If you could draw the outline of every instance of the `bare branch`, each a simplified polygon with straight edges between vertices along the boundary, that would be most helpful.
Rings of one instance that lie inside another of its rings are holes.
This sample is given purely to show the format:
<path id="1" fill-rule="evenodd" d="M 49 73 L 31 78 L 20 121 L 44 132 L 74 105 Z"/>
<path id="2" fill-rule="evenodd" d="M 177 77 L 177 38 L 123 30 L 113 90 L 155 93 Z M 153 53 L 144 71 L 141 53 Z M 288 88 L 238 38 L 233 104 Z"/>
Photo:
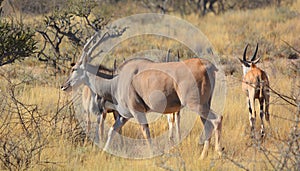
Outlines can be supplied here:
<path id="1" fill-rule="evenodd" d="M 287 42 L 286 41 L 281 39 L 281 41 L 282 41 L 288 46 L 292 49 L 299 54 L 300 54 L 300 51 L 295 48 Z"/>

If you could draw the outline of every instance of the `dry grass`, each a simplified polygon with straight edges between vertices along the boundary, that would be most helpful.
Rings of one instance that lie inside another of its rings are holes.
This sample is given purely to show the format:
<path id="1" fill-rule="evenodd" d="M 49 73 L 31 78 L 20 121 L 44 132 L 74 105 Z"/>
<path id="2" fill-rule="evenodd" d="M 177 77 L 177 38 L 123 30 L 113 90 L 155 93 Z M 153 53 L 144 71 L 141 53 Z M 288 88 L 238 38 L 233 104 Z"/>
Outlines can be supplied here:
<path id="1" fill-rule="evenodd" d="M 256 42 L 260 43 L 259 55 L 263 56 L 263 63 L 259 65 L 268 71 L 272 87 L 281 92 L 290 95 L 295 78 L 290 77 L 287 69 L 289 64 L 284 51 L 288 47 L 280 40 L 285 40 L 296 47 L 300 48 L 300 39 L 299 35 L 300 25 L 300 15 L 296 12 L 300 7 L 300 2 L 296 1 L 291 7 L 283 7 L 277 10 L 273 7 L 248 11 L 241 11 L 227 12 L 223 15 L 217 16 L 211 15 L 201 18 L 191 15 L 184 18 L 199 27 L 209 39 L 220 56 L 226 60 L 238 62 L 235 58 L 241 56 L 245 44 L 249 42 L 253 46 Z M 202 161 L 199 160 L 202 147 L 198 144 L 199 136 L 203 127 L 198 116 L 191 132 L 180 145 L 171 150 L 168 154 L 151 159 L 139 160 L 125 159 L 105 153 L 91 143 L 86 146 L 74 143 L 66 137 L 67 133 L 59 133 L 59 130 L 67 131 L 67 126 L 74 124 L 62 120 L 67 116 L 71 109 L 66 107 L 59 115 L 60 119 L 54 131 L 52 121 L 43 129 L 50 134 L 46 136 L 48 143 L 47 147 L 42 151 L 40 158 L 45 164 L 33 166 L 31 170 L 163 170 L 160 163 L 166 160 L 166 165 L 175 170 L 241 170 L 228 160 L 216 158 L 212 149 L 210 149 L 208 158 Z M 251 170 L 267 170 L 271 168 L 263 154 L 251 147 L 251 140 L 249 136 L 249 129 L 248 112 L 246 106 L 245 96 L 241 90 L 241 74 L 237 73 L 233 76 L 227 76 L 227 91 L 225 107 L 223 113 L 223 135 L 222 140 L 227 156 L 234 159 Z M 66 76 L 58 76 L 54 79 L 42 79 L 48 73 L 43 73 L 41 65 L 32 70 L 33 65 L 28 64 L 28 74 L 36 78 L 34 84 L 26 84 L 19 88 L 20 100 L 29 104 L 37 104 L 42 113 L 50 118 L 54 116 L 59 108 L 68 102 L 68 96 L 59 90 L 59 85 Z M 290 123 L 282 118 L 292 118 L 294 112 L 272 93 L 271 100 L 271 128 L 267 125 L 267 133 L 279 136 L 279 137 L 285 139 L 291 127 Z M 140 46 L 132 46 L 124 50 L 116 50 L 121 61 L 124 52 L 130 54 L 135 52 L 135 48 L 156 46 L 162 49 L 176 46 L 164 40 L 166 44 L 163 48 L 154 40 L 153 45 L 136 43 Z M 163 131 L 167 131 L 167 122 L 165 117 L 150 125 L 152 135 L 158 135 Z M 123 130 L 125 135 L 131 137 L 141 137 L 140 129 L 138 125 L 130 123 Z M 16 64 L 8 67 L 15 76 L 16 82 L 20 79 L 17 74 L 22 64 Z M 264 146 L 277 149 L 273 139 L 267 137 Z M 0 89 L 5 92 L 5 85 L 1 82 Z M 107 122 L 111 124 L 113 119 L 110 115 Z M 107 61 L 111 67 L 113 61 Z M 257 117 L 257 127 L 259 123 L 259 117 Z M 128 45 L 125 41 L 124 48 Z M 137 42 L 143 42 L 142 38 Z M 12 72 L 13 68 L 18 71 Z M 236 70 L 241 72 L 240 67 Z"/>

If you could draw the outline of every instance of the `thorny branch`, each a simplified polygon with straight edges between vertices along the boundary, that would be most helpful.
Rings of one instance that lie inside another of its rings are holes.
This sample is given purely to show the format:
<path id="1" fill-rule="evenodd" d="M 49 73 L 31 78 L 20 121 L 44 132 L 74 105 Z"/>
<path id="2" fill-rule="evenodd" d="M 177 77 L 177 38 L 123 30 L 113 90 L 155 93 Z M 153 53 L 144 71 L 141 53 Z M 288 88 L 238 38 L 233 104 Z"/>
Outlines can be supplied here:
<path id="1" fill-rule="evenodd" d="M 295 51 L 299 54 L 300 54 L 300 51 L 298 50 L 294 47 L 284 40 L 282 40 L 285 44 Z"/>
<path id="2" fill-rule="evenodd" d="M 48 148 L 56 148 L 49 144 L 50 143 L 49 138 L 53 138 L 53 136 L 64 137 L 64 139 L 73 145 L 77 145 L 84 141 L 84 132 L 80 125 L 75 118 L 75 112 L 69 109 L 70 105 L 73 101 L 64 102 L 62 98 L 58 99 L 55 113 L 41 114 L 39 106 L 41 104 L 31 104 L 28 102 L 24 103 L 24 95 L 20 96 L 20 92 L 27 86 L 25 86 L 29 81 L 20 76 L 21 80 L 17 79 L 11 79 L 5 70 L 0 70 L 0 79 L 5 87 L 0 87 L 0 109 L 1 113 L 0 118 L 0 168 L 10 170 L 24 170 L 39 165 L 46 165 L 56 163 L 50 160 L 41 160 L 41 155 L 44 150 Z M 54 124 L 51 123 L 55 120 Z M 62 163 L 66 164 L 68 163 L 64 162 Z"/>

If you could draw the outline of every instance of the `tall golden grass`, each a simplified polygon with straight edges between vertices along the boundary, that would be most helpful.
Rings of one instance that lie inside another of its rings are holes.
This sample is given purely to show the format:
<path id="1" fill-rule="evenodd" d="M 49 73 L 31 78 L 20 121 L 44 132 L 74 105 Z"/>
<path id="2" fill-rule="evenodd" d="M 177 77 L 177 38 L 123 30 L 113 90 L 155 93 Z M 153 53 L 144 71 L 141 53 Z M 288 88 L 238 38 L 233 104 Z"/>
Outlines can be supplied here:
<path id="1" fill-rule="evenodd" d="M 288 68 L 290 63 L 287 58 L 287 46 L 280 40 L 285 40 L 296 47 L 300 47 L 300 17 L 297 11 L 300 7 L 300 2 L 296 1 L 292 6 L 279 8 L 269 7 L 262 9 L 239 11 L 229 11 L 224 14 L 216 16 L 210 14 L 201 18 L 195 15 L 189 15 L 184 18 L 198 27 L 208 38 L 221 58 L 238 63 L 237 57 L 241 57 L 244 46 L 249 43 L 254 46 L 256 42 L 260 43 L 259 55 L 263 57 L 260 66 L 266 70 L 269 74 L 271 86 L 280 92 L 289 95 L 296 78 L 289 76 Z M 214 154 L 213 149 L 210 149 L 208 158 L 204 160 L 199 160 L 202 146 L 198 145 L 199 136 L 203 128 L 199 116 L 189 135 L 176 147 L 167 154 L 150 159 L 140 160 L 127 159 L 104 153 L 91 142 L 84 146 L 80 143 L 74 143 L 63 133 L 58 134 L 59 130 L 70 131 L 65 128 L 71 125 L 75 126 L 74 121 L 66 120 L 62 121 L 71 111 L 72 107 L 66 107 L 59 114 L 60 121 L 57 126 L 57 131 L 52 131 L 54 122 L 50 122 L 43 129 L 50 134 L 46 136 L 48 144 L 41 153 L 40 160 L 45 164 L 33 165 L 32 170 L 163 170 L 163 164 L 175 170 L 240 170 L 240 168 L 227 160 L 218 158 Z M 269 170 L 270 166 L 263 154 L 252 148 L 250 144 L 249 131 L 248 110 L 246 106 L 246 97 L 241 90 L 241 68 L 237 67 L 237 73 L 226 78 L 227 84 L 227 90 L 225 107 L 222 114 L 224 118 L 223 122 L 222 141 L 227 156 L 233 159 L 251 170 Z M 58 109 L 68 102 L 70 97 L 58 89 L 66 76 L 58 76 L 54 79 L 50 78 L 44 79 L 38 74 L 45 75 L 40 66 L 33 68 L 25 66 L 31 75 L 39 79 L 33 84 L 26 84 L 19 88 L 20 100 L 29 104 L 37 104 L 42 113 L 49 116 L 49 119 L 55 115 Z M 280 118 L 292 118 L 295 111 L 283 102 L 275 95 L 271 93 L 271 104 L 270 108 L 271 118 L 271 125 L 267 125 L 267 134 L 272 132 L 284 139 L 290 130 L 291 126 L 289 122 Z M 123 127 L 124 134 L 131 137 L 141 136 L 139 126 L 129 123 Z M 162 131 L 167 131 L 167 122 L 164 118 L 158 122 L 150 125 L 150 129 L 155 129 L 151 132 L 157 135 Z M 4 68 L 10 70 L 16 68 L 14 81 L 18 82 L 19 78 L 18 68 L 23 68 L 23 63 L 17 63 Z M 129 45 L 127 49 L 118 51 L 121 60 L 127 50 L 129 54 L 135 51 L 135 47 Z M 274 141 L 267 136 L 264 146 L 275 149 Z M 166 47 L 158 47 L 163 49 L 174 45 L 167 42 Z M 113 120 L 110 115 L 107 122 L 111 124 Z M 5 91 L 5 84 L 0 85 L 1 90 Z M 257 126 L 259 126 L 259 116 L 257 116 Z M 156 44 L 156 40 L 152 40 L 151 44 Z M 107 62 L 112 67 L 112 60 Z M 126 42 L 123 46 L 127 46 Z"/>

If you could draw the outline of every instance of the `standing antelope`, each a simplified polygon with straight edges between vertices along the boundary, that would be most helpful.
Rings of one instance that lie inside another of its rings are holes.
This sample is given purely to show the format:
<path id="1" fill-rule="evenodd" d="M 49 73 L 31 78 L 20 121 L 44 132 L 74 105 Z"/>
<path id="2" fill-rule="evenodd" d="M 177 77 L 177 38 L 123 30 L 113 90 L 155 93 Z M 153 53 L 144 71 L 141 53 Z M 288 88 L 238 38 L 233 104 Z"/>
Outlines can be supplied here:
<path id="1" fill-rule="evenodd" d="M 210 106 L 215 83 L 215 73 L 217 69 L 211 62 L 198 58 L 190 59 L 180 62 L 158 63 L 145 59 L 132 59 L 125 62 L 119 68 L 119 74 L 112 79 L 107 79 L 100 76 L 96 76 L 94 72 L 95 68 L 91 65 L 87 63 L 95 46 L 101 42 L 101 37 L 90 50 L 84 49 L 83 54 L 71 73 L 70 77 L 62 88 L 63 89 L 70 87 L 76 87 L 82 84 L 88 85 L 92 91 L 105 99 L 105 107 L 109 106 L 119 112 L 120 116 L 111 128 L 108 134 L 108 139 L 103 150 L 107 150 L 114 135 L 130 118 L 135 118 L 142 127 L 142 131 L 151 149 L 151 143 L 149 127 L 145 113 L 151 111 L 165 114 L 179 111 L 183 107 L 187 106 L 193 111 L 197 112 L 204 121 L 205 137 L 204 147 L 200 158 L 203 158 L 207 155 L 212 132 L 215 131 L 215 149 L 220 155 L 222 150 L 220 142 L 222 123 L 222 116 L 211 111 Z M 91 38 L 94 39 L 100 34 L 98 33 Z"/>
<path id="2" fill-rule="evenodd" d="M 251 128 L 251 132 L 253 132 L 255 124 L 256 117 L 255 104 L 255 99 L 258 99 L 260 104 L 260 108 L 261 128 L 261 136 L 263 137 L 265 134 L 263 118 L 265 114 L 265 117 L 266 121 L 269 122 L 269 88 L 268 90 L 269 85 L 269 81 L 266 72 L 265 72 L 256 66 L 256 63 L 258 63 L 260 59 L 260 57 L 256 59 L 256 57 L 258 49 L 258 43 L 257 45 L 254 54 L 249 62 L 248 60 L 247 62 L 246 55 L 248 44 L 245 48 L 243 56 L 243 59 L 238 58 L 242 64 L 243 70 L 243 77 L 242 88 L 245 93 L 246 93 L 247 97 L 247 101 L 249 112 L 249 120 Z M 265 102 L 265 113 L 263 110 L 264 104 Z"/>

